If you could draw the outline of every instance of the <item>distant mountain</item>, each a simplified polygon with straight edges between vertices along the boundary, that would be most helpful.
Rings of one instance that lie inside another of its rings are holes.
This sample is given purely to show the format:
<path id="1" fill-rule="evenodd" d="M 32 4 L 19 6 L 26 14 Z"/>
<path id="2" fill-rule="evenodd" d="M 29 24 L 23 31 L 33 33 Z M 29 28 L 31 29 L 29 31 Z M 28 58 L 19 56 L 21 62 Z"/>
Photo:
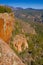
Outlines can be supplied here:
<path id="1" fill-rule="evenodd" d="M 15 8 L 18 10 L 23 10 L 23 8 L 17 7 Z"/>
<path id="2" fill-rule="evenodd" d="M 43 16 L 42 18 L 43 14 L 43 9 L 39 9 L 27 8 L 25 9 L 17 7 L 18 8 L 14 9 L 15 16 L 18 18 L 25 19 L 27 19 L 31 21 L 42 22 L 43 22 Z"/>

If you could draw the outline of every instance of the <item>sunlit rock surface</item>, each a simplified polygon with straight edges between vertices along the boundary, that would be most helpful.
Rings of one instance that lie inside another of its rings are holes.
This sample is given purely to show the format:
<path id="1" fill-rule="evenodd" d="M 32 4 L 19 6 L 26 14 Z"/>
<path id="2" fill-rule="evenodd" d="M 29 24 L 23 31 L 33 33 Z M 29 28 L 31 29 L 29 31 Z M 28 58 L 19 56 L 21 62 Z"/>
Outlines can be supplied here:
<path id="1" fill-rule="evenodd" d="M 13 29 L 14 17 L 12 13 L 0 13 L 0 38 L 1 38 L 6 42 L 8 42 L 11 36 L 12 31 Z"/>
<path id="2" fill-rule="evenodd" d="M 17 55 L 16 56 L 15 52 L 13 52 L 11 48 L 2 40 L 0 38 L 0 65 L 24 65 Z"/>
<path id="3" fill-rule="evenodd" d="M 14 38 L 13 45 L 14 47 L 19 53 L 27 49 L 25 48 L 28 48 L 28 45 L 27 40 L 25 36 L 26 35 L 20 34 L 18 36 L 17 34 Z"/>

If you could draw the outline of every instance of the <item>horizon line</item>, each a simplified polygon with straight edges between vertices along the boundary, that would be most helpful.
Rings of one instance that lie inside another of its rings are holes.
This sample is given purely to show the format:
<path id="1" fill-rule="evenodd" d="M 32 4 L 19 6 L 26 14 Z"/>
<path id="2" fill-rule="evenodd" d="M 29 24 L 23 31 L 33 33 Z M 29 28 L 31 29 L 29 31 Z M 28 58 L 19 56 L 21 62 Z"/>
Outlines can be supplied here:
<path id="1" fill-rule="evenodd" d="M 28 8 L 33 9 L 37 9 L 35 10 L 40 9 L 38 10 L 42 9 L 43 9 L 43 8 L 40 8 L 28 7 L 16 6 L 8 5 L 4 4 L 0 4 L 0 6 L 7 6 L 17 8 L 28 9 Z"/>

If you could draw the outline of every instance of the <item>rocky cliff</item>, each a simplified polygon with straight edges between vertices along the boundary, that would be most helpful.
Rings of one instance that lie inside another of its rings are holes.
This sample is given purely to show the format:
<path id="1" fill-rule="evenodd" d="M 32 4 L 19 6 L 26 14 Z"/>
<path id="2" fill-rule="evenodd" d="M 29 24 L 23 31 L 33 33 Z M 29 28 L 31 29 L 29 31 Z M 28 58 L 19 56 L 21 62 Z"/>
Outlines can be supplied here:
<path id="1" fill-rule="evenodd" d="M 0 13 L 0 38 L 1 38 L 6 42 L 8 42 L 10 39 L 13 28 L 14 18 L 12 14 L 10 13 L 11 14 L 5 13 Z"/>

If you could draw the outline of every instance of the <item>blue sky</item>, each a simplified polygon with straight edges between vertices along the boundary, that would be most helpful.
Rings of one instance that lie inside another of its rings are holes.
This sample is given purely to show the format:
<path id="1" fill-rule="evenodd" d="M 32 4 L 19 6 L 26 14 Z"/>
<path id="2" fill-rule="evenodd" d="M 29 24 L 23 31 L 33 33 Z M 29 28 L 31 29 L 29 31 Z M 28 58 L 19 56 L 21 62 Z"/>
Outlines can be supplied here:
<path id="1" fill-rule="evenodd" d="M 0 0 L 0 4 L 12 6 L 14 7 L 18 7 L 29 8 L 42 9 L 43 9 L 43 0 Z"/>

